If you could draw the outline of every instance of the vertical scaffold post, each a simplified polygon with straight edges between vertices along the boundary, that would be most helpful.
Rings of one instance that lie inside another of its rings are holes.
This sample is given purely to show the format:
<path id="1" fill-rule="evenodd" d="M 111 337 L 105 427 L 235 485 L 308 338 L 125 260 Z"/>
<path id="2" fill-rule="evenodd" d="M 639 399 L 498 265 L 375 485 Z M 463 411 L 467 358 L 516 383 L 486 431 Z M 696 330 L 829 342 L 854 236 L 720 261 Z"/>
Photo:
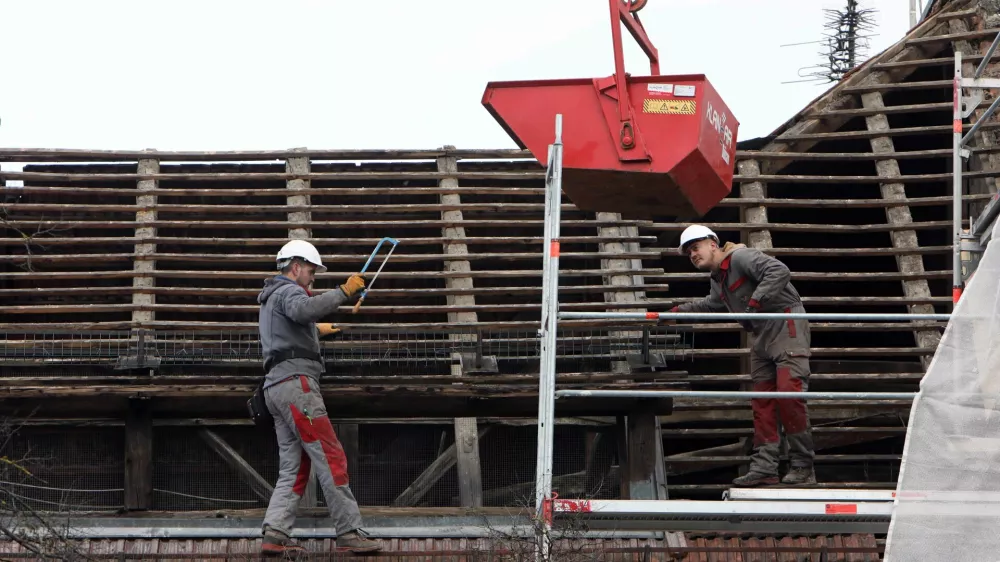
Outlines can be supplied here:
<path id="1" fill-rule="evenodd" d="M 552 479 L 556 358 L 556 341 L 558 314 L 558 295 L 560 242 L 559 244 L 562 170 L 562 114 L 557 114 L 555 121 L 555 141 L 549 148 L 545 195 L 544 252 L 541 320 L 539 334 L 541 341 L 539 389 L 539 401 L 536 470 L 536 492 L 535 513 L 539 520 L 541 534 L 536 544 L 536 560 L 543 562 L 549 561 L 549 552 L 552 509 L 551 485 Z"/>
<path id="2" fill-rule="evenodd" d="M 953 251 L 953 304 L 957 304 L 961 296 L 964 286 L 962 271 L 961 251 L 962 239 L 962 158 L 961 154 L 963 134 L 962 121 L 962 53 L 956 49 L 954 54 L 955 58 L 953 85 L 953 206 L 953 226 L 954 230 Z"/>

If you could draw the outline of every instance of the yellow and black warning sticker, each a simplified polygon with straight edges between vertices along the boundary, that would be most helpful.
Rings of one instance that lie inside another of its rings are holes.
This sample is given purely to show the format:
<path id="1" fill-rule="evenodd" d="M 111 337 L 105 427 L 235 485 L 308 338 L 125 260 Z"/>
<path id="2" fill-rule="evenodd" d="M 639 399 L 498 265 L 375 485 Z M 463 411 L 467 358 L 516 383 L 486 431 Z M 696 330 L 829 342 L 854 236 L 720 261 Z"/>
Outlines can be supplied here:
<path id="1" fill-rule="evenodd" d="M 644 99 L 643 106 L 643 112 L 647 113 L 668 114 L 694 115 L 696 111 L 696 100 L 664 99 Z"/>

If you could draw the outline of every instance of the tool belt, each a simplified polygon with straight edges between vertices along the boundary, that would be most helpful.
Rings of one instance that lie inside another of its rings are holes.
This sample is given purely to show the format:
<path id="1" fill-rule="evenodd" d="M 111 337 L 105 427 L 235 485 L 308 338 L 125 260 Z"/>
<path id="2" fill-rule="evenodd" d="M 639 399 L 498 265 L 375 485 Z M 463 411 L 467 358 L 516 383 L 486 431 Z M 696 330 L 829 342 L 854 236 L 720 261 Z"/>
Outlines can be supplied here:
<path id="1" fill-rule="evenodd" d="M 297 349 L 290 349 L 277 352 L 268 356 L 264 361 L 263 365 L 265 373 L 270 371 L 273 366 L 285 361 L 297 358 L 301 358 L 310 359 L 322 363 L 322 356 L 318 353 L 307 350 Z"/>

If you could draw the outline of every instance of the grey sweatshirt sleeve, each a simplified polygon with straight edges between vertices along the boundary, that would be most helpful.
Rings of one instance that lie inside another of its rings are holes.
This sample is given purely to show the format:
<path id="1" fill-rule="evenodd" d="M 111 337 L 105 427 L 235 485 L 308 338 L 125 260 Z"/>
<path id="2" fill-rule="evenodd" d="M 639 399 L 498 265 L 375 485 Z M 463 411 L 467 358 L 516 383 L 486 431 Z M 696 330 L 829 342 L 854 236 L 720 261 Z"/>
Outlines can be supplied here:
<path id="1" fill-rule="evenodd" d="M 728 310 L 722 301 L 719 292 L 713 283 L 710 294 L 706 297 L 697 301 L 682 304 L 674 308 L 676 312 L 696 312 L 700 313 L 711 312 L 724 312 Z"/>
<path id="2" fill-rule="evenodd" d="M 336 311 L 348 298 L 339 286 L 318 296 L 310 297 L 301 287 L 297 286 L 282 292 L 282 307 L 286 316 L 298 324 L 311 324 Z"/>
<path id="3" fill-rule="evenodd" d="M 748 272 L 750 276 L 757 282 L 757 286 L 751 297 L 753 301 L 761 304 L 774 297 L 778 296 L 792 278 L 789 268 L 779 260 L 756 249 L 738 251 L 733 256 L 733 261 L 738 261 L 741 268 Z"/>

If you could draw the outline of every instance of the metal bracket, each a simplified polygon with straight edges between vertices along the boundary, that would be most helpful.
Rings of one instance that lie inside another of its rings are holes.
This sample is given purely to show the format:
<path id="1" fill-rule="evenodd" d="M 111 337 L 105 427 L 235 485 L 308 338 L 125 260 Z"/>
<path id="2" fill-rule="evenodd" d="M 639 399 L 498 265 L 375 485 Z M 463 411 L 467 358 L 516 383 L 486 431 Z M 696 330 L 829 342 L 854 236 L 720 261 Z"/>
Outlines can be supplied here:
<path id="1" fill-rule="evenodd" d="M 115 365 L 114 370 L 127 370 L 147 368 L 153 369 L 158 368 L 161 362 L 161 358 L 153 356 L 135 355 L 121 356 L 117 358 Z"/>
<path id="2" fill-rule="evenodd" d="M 643 331 L 641 346 L 642 346 L 641 353 L 637 354 L 627 354 L 626 359 L 631 371 L 653 371 L 666 368 L 666 364 L 665 353 L 658 351 L 652 351 L 650 348 L 650 329 L 646 327 Z"/>
<path id="3" fill-rule="evenodd" d="M 497 356 L 484 356 L 478 353 L 466 352 L 459 353 L 459 363 L 463 374 L 481 374 L 485 373 L 492 374 L 499 374 Z"/>
<path id="4" fill-rule="evenodd" d="M 657 369 L 665 369 L 666 365 L 665 354 L 662 352 L 654 351 L 647 354 L 630 354 L 625 357 L 632 372 L 641 371 L 654 371 Z"/>
<path id="5" fill-rule="evenodd" d="M 976 88 L 971 91 L 969 95 L 962 95 L 962 101 L 961 114 L 963 118 L 968 118 L 984 99 L 984 93 L 982 89 Z"/>
<path id="6" fill-rule="evenodd" d="M 137 338 L 135 342 L 135 354 L 131 355 L 119 356 L 116 360 L 114 370 L 128 370 L 148 368 L 151 370 L 160 366 L 161 358 L 157 356 L 147 354 L 146 347 L 146 330 L 140 329 L 133 333 Z"/>

